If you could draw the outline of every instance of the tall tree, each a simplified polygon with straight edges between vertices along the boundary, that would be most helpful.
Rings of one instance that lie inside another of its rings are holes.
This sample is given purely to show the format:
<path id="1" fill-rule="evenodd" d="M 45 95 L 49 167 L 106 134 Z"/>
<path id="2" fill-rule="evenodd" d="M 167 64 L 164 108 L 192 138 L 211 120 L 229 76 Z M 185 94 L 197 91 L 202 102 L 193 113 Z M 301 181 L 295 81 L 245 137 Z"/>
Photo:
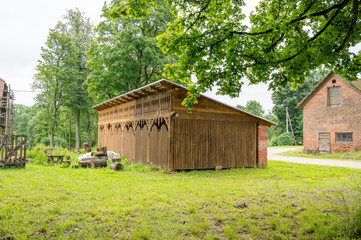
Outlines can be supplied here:
<path id="1" fill-rule="evenodd" d="M 34 129 L 37 124 L 36 125 L 36 120 L 37 110 L 34 106 L 30 107 L 23 105 L 15 104 L 14 107 L 14 134 L 19 135 L 27 135 L 27 145 L 30 146 L 34 146 L 35 142 L 35 134 Z"/>
<path id="2" fill-rule="evenodd" d="M 194 0 L 167 0 L 177 17 L 169 26 L 167 32 L 158 37 L 159 45 L 164 52 L 175 54 L 179 57 L 179 63 L 170 67 L 174 76 L 188 83 L 191 90 L 186 104 L 191 105 L 199 93 L 218 85 L 218 93 L 233 96 L 238 96 L 244 82 L 243 77 L 247 77 L 252 83 L 269 82 L 271 89 L 275 90 L 283 87 L 288 83 L 295 85 L 304 83 L 306 74 L 324 65 L 351 80 L 356 78 L 361 69 L 361 56 L 353 53 L 350 48 L 361 42 L 361 5 L 359 0 L 337 0 L 333 1 L 313 0 L 262 0 L 250 18 L 250 23 L 248 27 L 244 20 L 246 16 L 242 12 L 242 7 L 246 4 L 241 0 L 208 0 L 204 1 Z M 138 15 L 143 16 L 149 14 L 156 4 L 156 0 L 126 0 L 114 8 L 112 12 L 113 17 Z M 197 76 L 197 82 L 193 83 L 190 78 L 193 73 Z"/>
<path id="3" fill-rule="evenodd" d="M 43 91 L 37 95 L 36 99 L 39 104 L 46 105 L 51 109 L 51 117 L 49 127 L 50 146 L 53 146 L 54 140 L 54 135 L 57 117 L 57 112 L 61 105 L 64 93 L 65 83 L 70 81 L 72 74 L 71 68 L 73 61 L 73 48 L 70 37 L 59 31 L 58 27 L 51 29 L 46 43 L 44 44 L 47 46 L 41 48 L 41 60 L 39 60 L 36 69 L 37 72 L 34 77 L 34 81 L 32 87 L 34 89 L 40 89 Z"/>
<path id="4" fill-rule="evenodd" d="M 237 108 L 239 108 L 243 110 L 258 116 L 261 117 L 263 117 L 265 113 L 265 111 L 262 106 L 261 103 L 255 100 L 249 100 L 251 101 L 247 101 L 246 106 L 237 105 Z"/>
<path id="5" fill-rule="evenodd" d="M 109 5 L 105 4 L 103 8 L 103 12 L 102 17 L 105 19 L 97 26 L 96 31 L 98 37 L 92 42 L 91 47 L 88 53 L 89 59 L 89 66 L 92 71 L 87 80 L 88 90 L 100 101 L 105 99 L 114 97 L 120 94 L 134 89 L 147 84 L 161 77 L 164 72 L 164 64 L 175 63 L 175 57 L 168 54 L 164 54 L 157 46 L 157 42 L 156 37 L 165 32 L 167 28 L 167 24 L 173 21 L 174 17 L 169 8 L 163 0 L 157 0 L 157 7 L 145 17 L 140 18 L 124 17 L 113 20 L 109 14 L 110 10 L 119 5 L 123 1 L 117 0 L 112 0 Z"/>
<path id="6" fill-rule="evenodd" d="M 87 61 L 87 57 L 86 53 L 89 49 L 91 40 L 93 36 L 93 27 L 90 22 L 89 18 L 85 18 L 83 13 L 81 13 L 78 9 L 74 10 L 69 10 L 64 17 L 65 22 L 60 22 L 57 27 L 65 34 L 70 37 L 73 49 L 72 78 L 68 80 L 66 85 L 67 89 L 67 93 L 64 96 L 64 105 L 73 112 L 75 116 L 76 136 L 75 148 L 78 149 L 81 147 L 81 117 L 82 113 L 86 117 L 90 117 L 89 110 L 93 102 L 88 93 L 86 86 L 82 83 L 84 83 L 90 71 L 86 68 Z"/>
<path id="7" fill-rule="evenodd" d="M 297 88 L 292 87 L 292 86 L 289 82 L 286 87 L 273 93 L 272 98 L 274 105 L 273 109 L 273 113 L 277 116 L 278 120 L 278 126 L 276 126 L 277 132 L 281 133 L 286 131 L 286 108 L 287 106 L 290 117 L 296 140 L 300 143 L 303 141 L 303 120 L 302 111 L 295 108 L 298 104 L 314 87 L 326 74 L 327 74 L 328 70 L 312 71 L 307 77 L 305 83 Z"/>
<path id="8" fill-rule="evenodd" d="M 41 59 L 37 67 L 37 71 L 33 85 L 33 89 L 41 89 L 42 91 L 37 97 L 38 105 L 52 105 L 52 117 L 49 134 L 50 136 L 50 145 L 53 146 L 54 142 L 54 136 L 57 119 L 57 113 L 60 107 L 64 106 L 74 113 L 76 121 L 76 138 L 75 147 L 79 148 L 81 144 L 80 124 L 82 112 L 86 117 L 92 103 L 86 88 L 83 84 L 86 79 L 89 72 L 86 67 L 87 59 L 86 52 L 89 48 L 92 35 L 92 26 L 86 17 L 77 9 L 67 11 L 63 21 L 58 22 L 55 28 L 50 31 L 46 45 L 42 50 Z"/>

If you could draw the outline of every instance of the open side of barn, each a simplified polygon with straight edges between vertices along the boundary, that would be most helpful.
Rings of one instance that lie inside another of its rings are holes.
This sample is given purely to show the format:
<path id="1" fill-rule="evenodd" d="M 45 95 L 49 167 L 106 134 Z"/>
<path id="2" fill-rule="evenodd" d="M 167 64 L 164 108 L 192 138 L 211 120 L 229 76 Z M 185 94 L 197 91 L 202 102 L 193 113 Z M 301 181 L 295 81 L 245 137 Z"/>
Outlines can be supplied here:
<path id="1" fill-rule="evenodd" d="M 199 102 L 194 107 L 191 114 L 187 113 L 187 108 L 180 104 L 186 96 L 187 91 L 184 87 L 165 80 L 161 80 L 154 83 L 94 106 L 99 112 L 99 129 L 98 144 L 107 146 L 109 150 L 117 151 L 134 162 L 145 164 L 151 163 L 169 170 L 213 169 L 217 166 L 224 168 L 247 167 L 258 167 L 267 166 L 267 127 L 275 124 L 266 120 L 203 96 L 199 97 Z"/>

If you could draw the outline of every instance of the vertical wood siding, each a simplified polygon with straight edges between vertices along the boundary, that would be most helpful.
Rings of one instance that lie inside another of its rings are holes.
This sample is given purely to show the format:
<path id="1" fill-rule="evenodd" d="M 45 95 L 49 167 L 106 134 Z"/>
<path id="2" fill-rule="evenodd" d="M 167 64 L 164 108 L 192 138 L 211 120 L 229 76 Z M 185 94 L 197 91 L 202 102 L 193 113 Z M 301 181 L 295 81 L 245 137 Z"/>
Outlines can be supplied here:
<path id="1" fill-rule="evenodd" d="M 173 160 L 175 170 L 186 169 L 213 169 L 217 166 L 221 166 L 224 168 L 247 167 L 256 167 L 257 158 L 256 153 L 256 123 L 249 121 L 232 121 L 210 120 L 188 119 L 174 118 L 173 122 L 174 130 Z"/>

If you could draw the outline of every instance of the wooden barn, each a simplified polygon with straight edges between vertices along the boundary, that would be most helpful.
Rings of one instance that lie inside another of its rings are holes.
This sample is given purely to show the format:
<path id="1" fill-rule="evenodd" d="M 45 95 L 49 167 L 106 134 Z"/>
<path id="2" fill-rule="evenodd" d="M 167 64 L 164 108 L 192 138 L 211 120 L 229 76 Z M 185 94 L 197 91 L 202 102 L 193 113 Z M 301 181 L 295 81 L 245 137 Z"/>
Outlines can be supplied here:
<path id="1" fill-rule="evenodd" d="M 98 146 L 106 146 L 110 150 L 117 152 L 133 161 L 144 164 L 152 163 L 168 170 L 214 169 L 218 166 L 225 168 L 252 167 L 260 167 L 267 166 L 267 127 L 274 125 L 274 123 L 241 110 L 227 105 L 201 95 L 191 114 L 187 113 L 188 109 L 181 104 L 187 93 L 187 88 L 166 80 L 160 80 L 151 84 L 106 101 L 93 107 L 99 112 Z"/>

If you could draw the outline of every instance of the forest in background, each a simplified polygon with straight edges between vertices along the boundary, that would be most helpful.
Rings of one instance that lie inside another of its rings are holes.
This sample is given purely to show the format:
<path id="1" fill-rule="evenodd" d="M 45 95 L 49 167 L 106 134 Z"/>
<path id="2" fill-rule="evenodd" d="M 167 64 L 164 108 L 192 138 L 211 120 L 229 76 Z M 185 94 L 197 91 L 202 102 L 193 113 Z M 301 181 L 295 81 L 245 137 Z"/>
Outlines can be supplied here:
<path id="1" fill-rule="evenodd" d="M 289 132 L 286 132 L 286 106 L 288 109 L 296 141 L 298 145 L 302 145 L 303 137 L 303 132 L 302 111 L 295 108 L 298 104 L 328 72 L 328 70 L 319 70 L 311 73 L 306 79 L 305 84 L 300 86 L 296 90 L 290 83 L 282 90 L 273 93 L 272 98 L 274 105 L 273 109 L 268 113 L 259 102 L 255 100 L 248 101 L 245 106 L 237 105 L 237 107 L 243 110 L 271 121 L 279 124 L 268 129 L 268 144 L 271 146 L 290 145 L 294 145 L 294 140 L 291 133 L 291 129 L 289 126 Z M 37 144 L 50 145 L 50 124 L 51 108 L 47 109 L 39 108 L 39 104 L 30 107 L 15 104 L 15 123 L 14 130 L 15 134 L 27 134 L 29 147 Z M 63 107 L 59 109 L 54 136 L 54 146 L 69 147 L 75 146 L 76 137 L 75 121 L 74 117 L 69 110 Z M 97 111 L 89 109 L 92 113 L 90 130 L 92 147 L 97 145 Z M 81 118 L 80 127 L 81 139 L 88 139 L 88 115 Z"/>
<path id="2" fill-rule="evenodd" d="M 246 17 L 241 11 L 243 3 L 226 0 L 214 5 L 214 2 L 153 0 L 149 1 L 111 0 L 103 5 L 102 20 L 97 26 L 93 26 L 88 18 L 78 9 L 68 10 L 63 19 L 50 30 L 47 40 L 41 50 L 41 57 L 38 61 L 32 89 L 40 92 L 36 98 L 36 104 L 31 107 L 16 105 L 15 134 L 28 134 L 30 146 L 41 144 L 74 148 L 78 149 L 85 142 L 94 146 L 97 141 L 97 112 L 91 108 L 95 104 L 145 85 L 162 78 L 167 78 L 185 85 L 190 90 L 183 104 L 191 109 L 200 93 L 216 87 L 219 94 L 235 97 L 241 94 L 244 78 L 248 78 L 253 85 L 263 81 L 269 83 L 269 88 L 274 91 L 272 98 L 274 106 L 271 112 L 266 113 L 258 102 L 250 101 L 244 106 L 237 106 L 249 112 L 268 119 L 278 124 L 268 130 L 270 145 L 302 144 L 302 111 L 295 109 L 297 104 L 327 72 L 323 69 L 334 69 L 348 80 L 353 80 L 360 69 L 360 55 L 351 52 L 350 48 L 359 42 L 358 15 L 355 11 L 359 8 L 358 2 L 344 1 L 340 3 L 319 2 L 310 4 L 306 1 L 298 1 L 285 5 L 276 1 L 264 2 L 250 15 L 250 26 L 246 25 L 242 22 Z M 291 133 L 286 133 L 286 108 L 288 108 L 294 139 Z M 192 75 L 196 77 L 196 82 L 191 80 Z"/>

